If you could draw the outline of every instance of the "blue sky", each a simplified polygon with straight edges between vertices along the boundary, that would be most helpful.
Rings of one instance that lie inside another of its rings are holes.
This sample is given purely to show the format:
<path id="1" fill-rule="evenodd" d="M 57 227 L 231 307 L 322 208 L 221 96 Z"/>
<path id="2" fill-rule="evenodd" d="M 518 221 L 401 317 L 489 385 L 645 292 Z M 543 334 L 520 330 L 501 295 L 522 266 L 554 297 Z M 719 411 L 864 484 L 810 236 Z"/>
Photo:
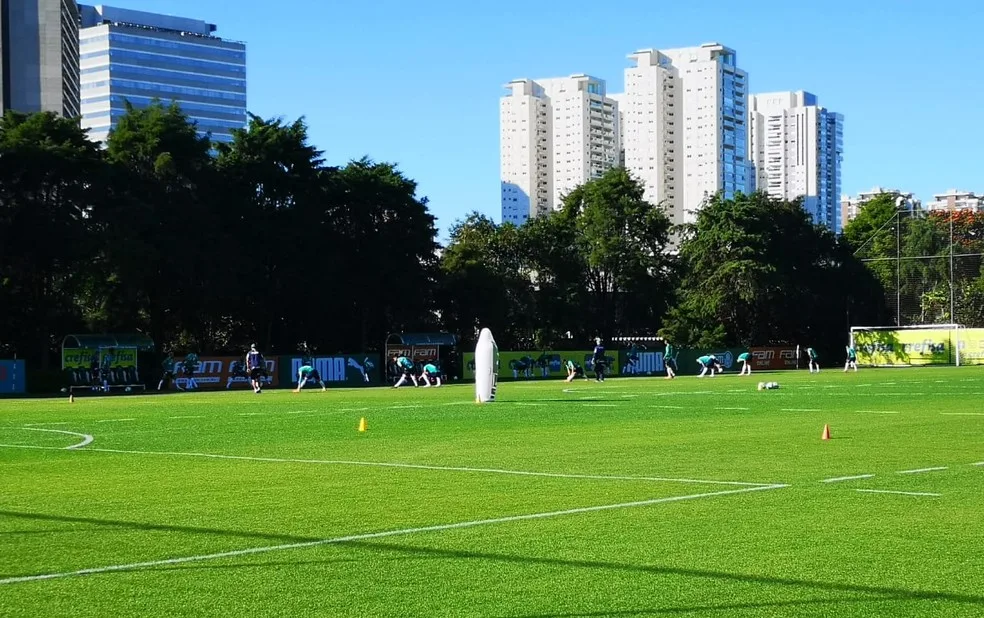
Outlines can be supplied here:
<path id="1" fill-rule="evenodd" d="M 290 0 L 268 1 L 118 0 L 106 4 L 203 19 L 219 25 L 218 35 L 247 42 L 249 109 L 263 117 L 307 118 L 312 142 L 325 152 L 328 163 L 339 164 L 363 156 L 395 163 L 419 184 L 419 195 L 428 197 L 443 237 L 451 224 L 474 209 L 499 220 L 498 101 L 508 80 L 587 73 L 607 80 L 609 92 L 621 92 L 628 54 L 639 48 L 682 47 L 716 40 L 737 50 L 739 66 L 748 72 L 751 93 L 803 89 L 818 95 L 820 104 L 845 115 L 845 157 L 842 176 L 843 191 L 852 195 L 877 185 L 913 191 L 924 200 L 951 187 L 984 193 L 984 122 L 984 64 L 979 32 L 984 9 L 975 1 L 854 0 L 801 3 L 771 0 L 631 3 L 591 1 L 441 0 Z"/>

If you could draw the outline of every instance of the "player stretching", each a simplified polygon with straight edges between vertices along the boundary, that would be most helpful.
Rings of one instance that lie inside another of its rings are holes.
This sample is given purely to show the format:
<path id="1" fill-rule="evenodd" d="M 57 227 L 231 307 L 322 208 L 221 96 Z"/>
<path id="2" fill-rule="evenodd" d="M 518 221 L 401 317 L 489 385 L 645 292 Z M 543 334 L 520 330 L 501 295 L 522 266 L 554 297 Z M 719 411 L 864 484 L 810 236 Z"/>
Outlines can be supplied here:
<path id="1" fill-rule="evenodd" d="M 722 370 L 721 365 L 714 355 L 705 355 L 698 358 L 697 361 L 701 366 L 701 371 L 698 377 L 704 377 L 708 370 L 710 371 L 710 377 L 714 377 L 716 368 Z"/>
<path id="2" fill-rule="evenodd" d="M 809 369 L 810 373 L 820 373 L 820 367 L 818 363 L 818 355 L 812 347 L 808 347 L 806 351 L 809 359 Z"/>
<path id="3" fill-rule="evenodd" d="M 424 382 L 424 387 L 430 387 L 432 379 L 436 383 L 435 387 L 441 387 L 440 371 L 433 363 L 428 363 L 424 365 L 423 370 L 419 378 Z"/>
<path id="4" fill-rule="evenodd" d="M 565 381 L 568 382 L 572 382 L 576 377 L 580 376 L 587 380 L 589 380 L 582 367 L 572 359 L 569 359 L 564 363 L 568 373 L 568 376 Z"/>
<path id="5" fill-rule="evenodd" d="M 162 377 L 159 383 L 158 391 L 168 387 L 173 383 L 178 390 L 184 390 L 179 386 L 177 385 L 175 377 L 175 362 L 173 352 L 170 352 L 162 363 Z"/>
<path id="6" fill-rule="evenodd" d="M 739 375 L 750 375 L 751 373 L 750 352 L 744 352 L 738 356 L 737 360 L 742 366 Z"/>
<path id="7" fill-rule="evenodd" d="M 846 346 L 847 357 L 845 365 L 844 372 L 847 372 L 850 367 L 854 367 L 853 368 L 856 373 L 858 370 L 856 354 L 856 349 L 851 345 Z"/>
<path id="8" fill-rule="evenodd" d="M 321 386 L 322 393 L 327 390 L 327 389 L 318 372 L 311 364 L 304 364 L 299 368 L 298 377 L 298 386 L 294 392 L 299 392 L 309 380 Z"/>
<path id="9" fill-rule="evenodd" d="M 404 356 L 401 356 L 395 359 L 395 363 L 397 368 L 402 371 L 402 375 L 399 381 L 394 386 L 394 388 L 398 388 L 409 378 L 413 383 L 415 387 L 419 386 L 417 381 L 417 377 L 413 374 L 414 364 L 410 359 Z"/>
<path id="10" fill-rule="evenodd" d="M 246 367 L 254 393 L 259 394 L 262 392 L 262 380 L 266 372 L 265 360 L 262 354 L 258 352 L 255 344 L 251 344 L 249 352 L 246 355 L 245 361 Z"/>

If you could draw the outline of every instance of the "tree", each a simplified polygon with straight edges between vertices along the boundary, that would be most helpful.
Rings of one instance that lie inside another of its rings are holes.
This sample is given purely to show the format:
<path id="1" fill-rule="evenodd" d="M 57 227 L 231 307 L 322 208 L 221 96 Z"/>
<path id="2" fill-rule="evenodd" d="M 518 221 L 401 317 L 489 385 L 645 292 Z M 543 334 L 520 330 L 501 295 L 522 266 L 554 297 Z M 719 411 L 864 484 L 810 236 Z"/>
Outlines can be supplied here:
<path id="1" fill-rule="evenodd" d="M 750 196 L 739 195 L 730 201 L 717 194 L 698 213 L 696 222 L 685 227 L 681 250 L 684 272 L 676 306 L 672 309 L 661 333 L 679 344 L 705 346 L 807 342 L 811 345 L 843 338 L 849 324 L 851 312 L 864 313 L 872 291 L 882 292 L 851 254 L 850 246 L 840 244 L 830 232 L 813 224 L 799 202 L 785 202 L 757 192 Z"/>
<path id="2" fill-rule="evenodd" d="M 650 330 L 664 312 L 671 293 L 671 267 L 666 252 L 671 224 L 663 209 L 644 200 L 644 188 L 623 168 L 613 168 L 601 177 L 579 186 L 564 198 L 562 216 L 572 228 L 577 257 L 583 260 L 587 295 L 583 313 L 590 328 L 599 330 L 598 334 L 608 338 L 618 331 Z"/>
<path id="3" fill-rule="evenodd" d="M 476 337 L 479 330 L 485 326 L 492 330 L 501 349 L 526 349 L 531 347 L 535 324 L 542 323 L 533 301 L 533 288 L 523 252 L 525 248 L 519 230 L 511 224 L 497 225 L 486 216 L 473 212 L 463 221 L 457 222 L 450 231 L 450 240 L 441 257 L 442 282 L 440 300 L 442 320 L 446 328 L 466 338 Z"/>
<path id="4" fill-rule="evenodd" d="M 88 284 L 89 270 L 98 259 L 97 248 L 92 241 L 92 213 L 102 194 L 106 177 L 98 147 L 89 141 L 77 122 L 51 113 L 23 114 L 8 111 L 0 121 L 0 298 L 4 319 L 0 325 L 0 342 L 32 361 L 40 361 L 42 368 L 48 368 L 50 348 L 65 334 L 82 326 L 82 312 L 76 299 Z"/>

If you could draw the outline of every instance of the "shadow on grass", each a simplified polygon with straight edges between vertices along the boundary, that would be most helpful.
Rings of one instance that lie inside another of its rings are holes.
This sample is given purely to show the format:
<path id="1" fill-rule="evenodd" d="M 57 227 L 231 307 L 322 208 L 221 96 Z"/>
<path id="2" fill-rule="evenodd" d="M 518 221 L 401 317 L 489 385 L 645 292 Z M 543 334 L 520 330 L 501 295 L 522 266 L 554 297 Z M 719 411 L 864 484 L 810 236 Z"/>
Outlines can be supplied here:
<path id="1" fill-rule="evenodd" d="M 341 541 L 324 544 L 378 553 L 393 553 L 413 556 L 459 560 L 484 560 L 509 564 L 567 567 L 574 569 L 594 569 L 632 573 L 681 576 L 704 580 L 758 584 L 830 592 L 866 595 L 862 600 L 944 601 L 984 606 L 984 596 L 949 592 L 910 590 L 884 586 L 817 581 L 787 577 L 735 573 L 717 570 L 635 564 L 618 562 L 566 559 L 498 553 L 441 549 L 371 541 Z M 0 517 L 5 517 L 39 521 L 71 522 L 141 530 L 179 532 L 302 543 L 325 540 L 322 538 L 195 527 L 9 511 L 0 511 Z M 254 568 L 259 564 L 253 561 L 228 564 L 185 563 L 171 566 L 163 565 L 141 568 L 147 570 L 207 569 L 212 570 Z M 681 613 L 698 611 L 702 608 L 669 608 L 623 612 L 540 615 L 522 618 L 556 618 L 580 616 L 624 615 L 628 616 L 659 613 Z M 706 611 L 793 605 L 809 603 L 830 603 L 833 599 L 826 598 L 813 601 L 791 601 L 762 604 L 737 604 L 705 607 Z M 333 563 L 337 560 L 318 561 L 287 561 L 259 563 L 267 566 L 294 566 Z"/>

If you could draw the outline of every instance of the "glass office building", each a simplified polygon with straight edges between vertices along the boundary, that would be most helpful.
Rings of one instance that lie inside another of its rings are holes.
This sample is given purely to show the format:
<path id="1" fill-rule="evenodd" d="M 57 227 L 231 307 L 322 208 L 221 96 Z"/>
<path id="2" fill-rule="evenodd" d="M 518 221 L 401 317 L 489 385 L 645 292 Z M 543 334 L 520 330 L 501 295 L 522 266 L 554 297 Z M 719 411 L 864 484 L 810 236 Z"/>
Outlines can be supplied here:
<path id="1" fill-rule="evenodd" d="M 138 108 L 146 107 L 156 98 L 166 104 L 175 101 L 197 127 L 200 134 L 210 134 L 213 142 L 230 142 L 232 130 L 246 126 L 246 52 L 244 43 L 215 37 L 216 26 L 203 21 L 104 6 L 80 6 L 80 59 L 82 127 L 88 128 L 91 140 L 103 142 L 125 111 L 127 102 Z"/>

